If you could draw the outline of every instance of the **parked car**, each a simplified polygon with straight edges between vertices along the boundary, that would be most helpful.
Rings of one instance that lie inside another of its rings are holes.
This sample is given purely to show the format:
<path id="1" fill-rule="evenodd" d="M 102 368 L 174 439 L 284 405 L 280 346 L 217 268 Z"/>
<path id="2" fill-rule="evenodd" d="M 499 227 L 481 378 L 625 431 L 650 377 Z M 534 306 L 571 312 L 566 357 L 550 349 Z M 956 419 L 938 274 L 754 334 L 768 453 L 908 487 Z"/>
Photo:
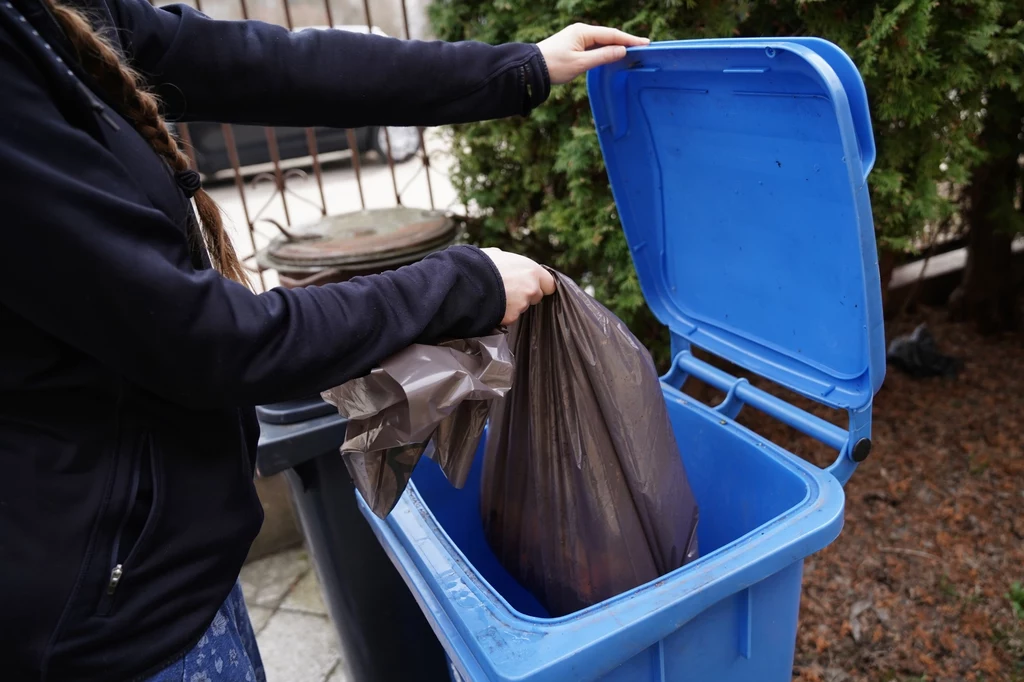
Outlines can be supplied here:
<path id="1" fill-rule="evenodd" d="M 384 127 L 372 126 L 352 130 L 359 154 L 369 151 L 377 152 L 383 159 L 387 157 L 389 141 L 392 160 L 398 163 L 409 160 L 419 152 L 421 143 L 420 130 L 415 127 Z M 212 175 L 232 167 L 221 125 L 217 123 L 196 122 L 187 124 L 199 172 L 205 175 Z M 259 126 L 233 125 L 233 130 L 240 166 L 244 167 L 271 162 L 265 129 Z M 310 157 L 305 128 L 274 127 L 281 160 Z M 318 154 L 350 150 L 347 130 L 327 127 L 314 127 Z M 364 33 L 368 32 L 367 26 L 336 25 L 335 29 Z M 375 26 L 370 30 L 373 34 L 386 36 L 382 30 Z M 315 26 L 308 29 L 325 30 L 325 26 Z"/>

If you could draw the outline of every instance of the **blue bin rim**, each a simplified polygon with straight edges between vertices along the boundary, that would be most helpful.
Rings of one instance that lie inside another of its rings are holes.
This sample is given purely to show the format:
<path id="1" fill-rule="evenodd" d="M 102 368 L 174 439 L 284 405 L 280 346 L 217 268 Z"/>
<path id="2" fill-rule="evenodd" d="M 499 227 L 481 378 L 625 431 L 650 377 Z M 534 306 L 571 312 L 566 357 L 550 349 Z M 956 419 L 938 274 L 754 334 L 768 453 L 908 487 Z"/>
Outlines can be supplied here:
<path id="1" fill-rule="evenodd" d="M 665 399 L 687 406 L 753 445 L 801 479 L 808 490 L 801 501 L 772 520 L 680 569 L 579 612 L 556 618 L 540 618 L 518 612 L 484 579 L 442 528 L 412 483 L 387 520 L 379 520 L 359 497 L 359 507 L 410 587 L 453 660 L 461 660 L 465 653 L 451 651 L 449 641 L 454 635 L 466 643 L 489 679 L 513 680 L 528 677 L 546 668 L 565 671 L 552 679 L 588 679 L 608 672 L 631 654 L 637 654 L 675 631 L 719 601 L 753 585 L 820 550 L 837 538 L 844 523 L 845 493 L 836 477 L 668 386 Z M 515 633 L 517 655 L 503 660 L 494 654 L 509 647 L 484 647 L 477 633 L 485 633 L 493 642 L 504 631 Z M 423 539 L 439 539 L 438 551 L 425 555 L 420 549 Z M 553 642 L 570 636 L 577 645 L 570 650 Z M 672 618 L 650 619 L 651 613 L 672 611 Z"/>

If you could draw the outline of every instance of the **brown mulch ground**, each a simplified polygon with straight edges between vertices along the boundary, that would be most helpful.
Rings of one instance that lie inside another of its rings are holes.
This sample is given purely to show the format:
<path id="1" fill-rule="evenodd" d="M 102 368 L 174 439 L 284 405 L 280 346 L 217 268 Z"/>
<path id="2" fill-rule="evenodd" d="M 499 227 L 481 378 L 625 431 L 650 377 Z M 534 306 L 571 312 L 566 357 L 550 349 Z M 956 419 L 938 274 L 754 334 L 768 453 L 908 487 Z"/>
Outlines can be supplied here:
<path id="1" fill-rule="evenodd" d="M 939 312 L 924 312 L 915 319 L 888 325 L 890 338 L 927 320 L 943 351 L 966 359 L 965 368 L 957 379 L 912 380 L 891 367 L 875 403 L 874 450 L 847 486 L 846 527 L 831 547 L 807 559 L 794 679 L 802 682 L 977 681 L 1024 681 L 1024 621 L 1016 619 L 1008 595 L 1012 582 L 1024 582 L 1024 336 L 981 338 L 969 326 L 949 324 Z M 834 457 L 812 441 L 761 415 L 741 415 L 740 421 L 791 450 L 823 466 Z M 834 420 L 827 410 L 816 409 L 817 414 Z"/>
<path id="2" fill-rule="evenodd" d="M 1014 583 L 1024 583 L 1024 333 L 982 338 L 970 325 L 949 323 L 944 312 L 924 310 L 907 319 L 886 324 L 889 340 L 926 321 L 943 352 L 965 361 L 958 377 L 915 380 L 891 367 L 874 404 L 873 451 L 846 486 L 846 524 L 837 541 L 806 560 L 793 682 L 1024 682 L 1024 589 L 1017 595 L 1018 615 L 1009 594 Z M 748 407 L 737 420 L 760 435 L 824 468 L 835 460 L 836 452 Z M 748 376 L 753 383 L 845 428 L 845 416 Z M 711 406 L 725 396 L 720 392 L 691 379 L 683 390 Z M 732 374 L 743 375 L 733 367 L 722 367 Z M 722 365 L 701 352 L 701 358 Z"/>

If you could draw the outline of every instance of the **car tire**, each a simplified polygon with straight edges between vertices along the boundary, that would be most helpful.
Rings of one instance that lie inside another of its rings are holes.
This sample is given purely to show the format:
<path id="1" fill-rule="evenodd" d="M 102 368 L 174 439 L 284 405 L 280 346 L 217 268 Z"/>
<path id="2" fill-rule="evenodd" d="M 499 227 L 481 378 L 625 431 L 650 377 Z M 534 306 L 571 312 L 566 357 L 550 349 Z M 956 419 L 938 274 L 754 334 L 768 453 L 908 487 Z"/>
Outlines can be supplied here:
<path id="1" fill-rule="evenodd" d="M 403 163 L 414 157 L 420 150 L 421 145 L 420 130 L 415 127 L 386 127 L 387 133 L 390 140 L 392 158 L 395 163 Z M 379 127 L 371 130 L 370 143 L 373 150 L 380 154 L 382 158 L 387 159 L 388 155 L 388 146 L 384 127 Z"/>

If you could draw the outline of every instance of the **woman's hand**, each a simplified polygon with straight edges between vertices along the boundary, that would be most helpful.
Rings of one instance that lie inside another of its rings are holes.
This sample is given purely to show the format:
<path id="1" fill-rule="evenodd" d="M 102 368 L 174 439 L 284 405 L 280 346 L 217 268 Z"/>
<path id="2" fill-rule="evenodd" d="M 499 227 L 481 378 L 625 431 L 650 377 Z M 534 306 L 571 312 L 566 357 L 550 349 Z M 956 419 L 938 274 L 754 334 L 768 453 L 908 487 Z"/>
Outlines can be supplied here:
<path id="1" fill-rule="evenodd" d="M 505 288 L 506 298 L 506 312 L 501 324 L 506 325 L 512 324 L 531 306 L 540 302 L 544 296 L 555 293 L 555 280 L 550 272 L 528 258 L 512 253 L 505 252 L 495 248 L 485 248 L 484 252 L 493 262 L 500 274 Z"/>
<path id="2" fill-rule="evenodd" d="M 567 83 L 588 70 L 625 58 L 627 47 L 643 46 L 649 44 L 649 39 L 637 37 L 612 28 L 598 27 L 577 23 L 566 28 L 538 44 L 547 65 L 551 82 L 554 85 Z"/>

